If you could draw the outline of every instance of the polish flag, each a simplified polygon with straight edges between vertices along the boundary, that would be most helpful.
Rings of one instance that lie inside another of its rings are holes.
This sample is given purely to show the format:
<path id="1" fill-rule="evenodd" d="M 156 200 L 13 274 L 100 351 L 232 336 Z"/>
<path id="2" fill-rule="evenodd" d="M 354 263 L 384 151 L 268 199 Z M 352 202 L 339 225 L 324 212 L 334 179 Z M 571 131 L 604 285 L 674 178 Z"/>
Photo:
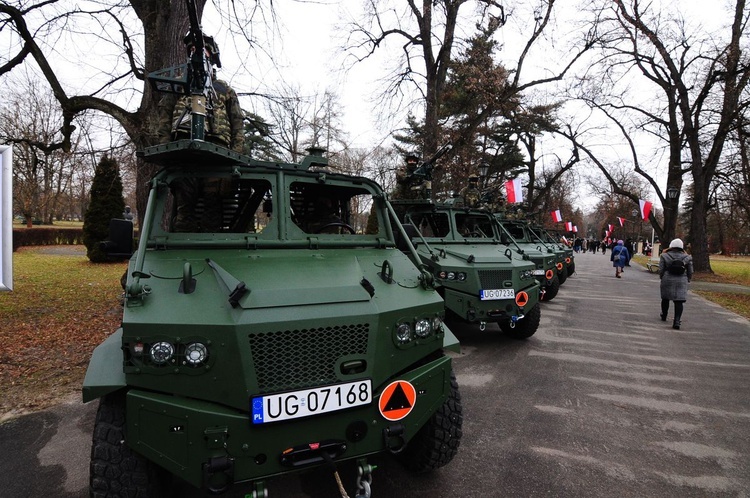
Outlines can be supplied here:
<path id="1" fill-rule="evenodd" d="M 577 226 L 573 226 L 573 232 L 576 233 L 578 232 Z"/>
<path id="2" fill-rule="evenodd" d="M 567 222 L 565 223 L 566 229 L 567 231 L 572 232 L 573 230 L 573 226 L 572 222 Z"/>
<path id="3" fill-rule="evenodd" d="M 621 227 L 625 226 L 624 225 L 625 219 L 621 217 L 619 217 L 617 218 L 619 222 Z"/>
<path id="4" fill-rule="evenodd" d="M 608 224 L 608 234 L 611 234 L 614 228 L 615 227 L 611 224 Z"/>
<path id="5" fill-rule="evenodd" d="M 642 218 L 644 221 L 648 220 L 651 212 L 652 207 L 652 203 L 648 201 L 643 200 L 639 200 L 640 210 Z"/>
<path id="6" fill-rule="evenodd" d="M 523 203 L 523 196 L 521 183 L 521 179 L 513 179 L 505 182 L 506 194 L 508 204 L 509 203 Z"/>
<path id="7" fill-rule="evenodd" d="M 561 222 L 562 220 L 561 212 L 559 209 L 551 212 L 552 216 L 554 222 Z"/>

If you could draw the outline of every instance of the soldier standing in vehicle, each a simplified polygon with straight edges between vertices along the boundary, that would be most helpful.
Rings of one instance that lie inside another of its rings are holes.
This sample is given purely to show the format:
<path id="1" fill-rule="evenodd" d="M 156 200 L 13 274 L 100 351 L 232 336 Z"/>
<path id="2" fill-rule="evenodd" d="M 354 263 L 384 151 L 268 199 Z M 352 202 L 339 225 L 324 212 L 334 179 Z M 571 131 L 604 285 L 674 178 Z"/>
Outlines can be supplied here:
<path id="1" fill-rule="evenodd" d="M 216 78 L 216 69 L 221 67 L 218 48 L 211 36 L 204 36 L 205 53 L 213 68 L 212 81 L 213 93 L 205 122 L 205 140 L 225 147 L 243 154 L 244 144 L 244 115 L 236 93 L 227 82 Z M 173 226 L 174 231 L 185 232 L 201 231 L 208 232 L 219 231 L 223 225 L 222 204 L 221 198 L 228 193 L 229 185 L 227 181 L 217 180 L 208 178 L 201 181 L 197 179 L 184 180 L 173 186 L 177 211 Z M 165 97 L 163 112 L 168 112 L 170 116 L 161 118 L 162 129 L 160 135 L 160 142 L 191 138 L 190 96 L 177 97 L 171 94 Z M 186 36 L 184 40 L 188 55 L 192 55 L 195 49 L 191 36 Z M 195 206 L 202 195 L 204 205 L 203 214 L 199 218 L 195 212 Z"/>
<path id="2" fill-rule="evenodd" d="M 398 168 L 396 175 L 396 181 L 397 185 L 392 195 L 392 199 L 416 199 L 420 198 L 419 193 L 421 189 L 415 183 L 413 175 L 417 168 L 419 160 L 418 156 L 410 154 L 405 157 L 405 164 Z"/>
<path id="3" fill-rule="evenodd" d="M 471 175 L 468 179 L 469 182 L 467 186 L 461 189 L 460 196 L 463 200 L 463 206 L 473 208 L 478 208 L 481 200 L 481 192 L 479 188 L 479 177 L 476 175 Z"/>

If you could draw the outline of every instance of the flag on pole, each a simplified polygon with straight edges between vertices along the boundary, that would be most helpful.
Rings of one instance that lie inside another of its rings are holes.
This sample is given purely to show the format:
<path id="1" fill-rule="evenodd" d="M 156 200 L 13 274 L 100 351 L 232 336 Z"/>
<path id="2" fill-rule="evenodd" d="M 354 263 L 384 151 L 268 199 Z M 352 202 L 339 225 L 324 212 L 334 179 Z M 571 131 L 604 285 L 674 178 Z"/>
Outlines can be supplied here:
<path id="1" fill-rule="evenodd" d="M 642 218 L 644 221 L 648 220 L 651 212 L 652 207 L 652 203 L 648 201 L 644 200 L 639 200 L 640 210 Z"/>
<path id="2" fill-rule="evenodd" d="M 559 209 L 551 212 L 552 216 L 554 222 L 561 222 L 562 220 L 561 212 Z"/>
<path id="3" fill-rule="evenodd" d="M 617 218 L 619 222 L 621 227 L 623 227 L 625 222 L 625 219 L 621 217 L 617 217 Z"/>
<path id="4" fill-rule="evenodd" d="M 573 232 L 576 233 L 578 232 L 577 226 L 574 225 L 573 228 Z"/>
<path id="5" fill-rule="evenodd" d="M 508 204 L 509 203 L 519 203 L 523 202 L 522 188 L 520 179 L 513 179 L 505 182 L 506 194 Z"/>
<path id="6" fill-rule="evenodd" d="M 567 222 L 565 223 L 566 229 L 567 231 L 572 232 L 573 230 L 573 226 L 572 222 Z"/>
<path id="7" fill-rule="evenodd" d="M 611 224 L 608 224 L 608 235 L 611 234 L 614 228 L 615 227 Z"/>

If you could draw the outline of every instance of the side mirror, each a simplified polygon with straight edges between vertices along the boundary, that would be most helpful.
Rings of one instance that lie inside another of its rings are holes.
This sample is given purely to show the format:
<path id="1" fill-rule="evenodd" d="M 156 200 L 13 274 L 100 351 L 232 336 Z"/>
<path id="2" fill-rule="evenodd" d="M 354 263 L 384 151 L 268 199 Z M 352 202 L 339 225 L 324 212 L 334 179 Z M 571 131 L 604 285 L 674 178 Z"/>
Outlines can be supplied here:
<path id="1" fill-rule="evenodd" d="M 121 219 L 112 219 L 110 222 L 108 240 L 100 242 L 100 248 L 110 257 L 126 259 L 130 258 L 133 253 L 133 225 L 132 221 Z"/>

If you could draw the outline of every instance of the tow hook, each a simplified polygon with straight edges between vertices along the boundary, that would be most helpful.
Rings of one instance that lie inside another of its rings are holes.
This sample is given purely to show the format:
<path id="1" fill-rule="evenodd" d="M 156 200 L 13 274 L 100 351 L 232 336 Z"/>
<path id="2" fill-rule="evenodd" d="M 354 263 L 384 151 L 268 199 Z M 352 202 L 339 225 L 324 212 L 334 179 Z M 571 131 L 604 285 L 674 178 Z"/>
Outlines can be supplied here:
<path id="1" fill-rule="evenodd" d="M 510 327 L 511 329 L 515 328 L 516 324 L 519 320 L 523 319 L 525 315 L 521 314 L 522 315 L 515 315 L 511 316 Z"/>
<path id="2" fill-rule="evenodd" d="M 486 322 L 482 321 L 479 323 L 479 327 L 480 331 L 485 331 L 486 327 Z"/>
<path id="3" fill-rule="evenodd" d="M 343 455 L 347 448 L 345 441 L 335 440 L 324 440 L 326 441 L 308 443 L 289 448 L 283 451 L 280 457 L 280 463 L 285 466 L 296 467 L 333 460 Z"/>
<path id="4" fill-rule="evenodd" d="M 226 456 L 212 457 L 207 462 L 202 465 L 203 481 L 208 491 L 213 494 L 220 494 L 225 492 L 232 486 L 234 479 L 234 459 Z"/>
<path id="5" fill-rule="evenodd" d="M 401 424 L 394 424 L 383 429 L 383 438 L 386 449 L 392 454 L 398 454 L 406 447 L 406 441 L 404 437 L 405 427 Z"/>

